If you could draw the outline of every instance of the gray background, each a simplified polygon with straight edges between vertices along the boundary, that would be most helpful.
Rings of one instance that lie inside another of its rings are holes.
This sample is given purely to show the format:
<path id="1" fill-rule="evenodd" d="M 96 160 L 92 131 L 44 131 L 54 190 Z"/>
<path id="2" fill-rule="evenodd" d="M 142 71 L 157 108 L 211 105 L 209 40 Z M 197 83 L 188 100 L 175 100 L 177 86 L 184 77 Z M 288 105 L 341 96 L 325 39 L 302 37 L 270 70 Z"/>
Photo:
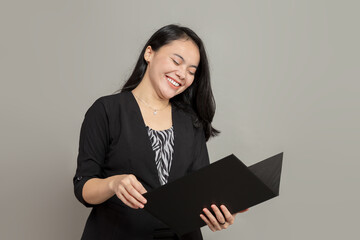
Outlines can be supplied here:
<path id="1" fill-rule="evenodd" d="M 358 238 L 359 194 L 359 84 L 359 1 L 186 1 L 96 1 L 34 0 L 30 1 L 1 1 L 0 9 L 1 43 L 0 47 L 1 85 L 0 104 L 1 108 L 0 239 L 79 239 L 89 211 L 74 198 L 72 180 L 75 170 L 80 127 L 86 110 L 100 96 L 111 94 L 120 87 L 131 71 L 143 45 L 155 30 L 169 23 L 179 23 L 195 30 L 205 43 L 210 60 L 213 88 L 217 103 L 217 110 L 213 125 L 222 131 L 220 136 L 207 143 L 212 162 L 233 152 L 248 165 L 283 151 L 284 161 L 280 197 L 254 207 L 248 212 L 237 216 L 235 223 L 228 230 L 212 233 L 207 227 L 203 227 L 204 239 L 354 239 Z"/>

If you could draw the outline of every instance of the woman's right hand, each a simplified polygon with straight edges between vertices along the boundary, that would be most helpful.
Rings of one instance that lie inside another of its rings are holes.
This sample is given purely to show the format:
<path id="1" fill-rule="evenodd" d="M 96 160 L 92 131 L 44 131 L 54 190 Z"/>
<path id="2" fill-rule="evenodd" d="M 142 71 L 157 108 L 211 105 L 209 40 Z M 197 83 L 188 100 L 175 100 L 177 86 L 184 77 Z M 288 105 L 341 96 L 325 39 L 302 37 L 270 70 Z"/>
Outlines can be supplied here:
<path id="1" fill-rule="evenodd" d="M 125 174 L 121 175 L 111 176 L 112 180 L 109 185 L 111 189 L 123 203 L 130 207 L 134 209 L 143 208 L 147 201 L 142 195 L 143 194 L 147 192 L 146 190 L 133 174 Z"/>

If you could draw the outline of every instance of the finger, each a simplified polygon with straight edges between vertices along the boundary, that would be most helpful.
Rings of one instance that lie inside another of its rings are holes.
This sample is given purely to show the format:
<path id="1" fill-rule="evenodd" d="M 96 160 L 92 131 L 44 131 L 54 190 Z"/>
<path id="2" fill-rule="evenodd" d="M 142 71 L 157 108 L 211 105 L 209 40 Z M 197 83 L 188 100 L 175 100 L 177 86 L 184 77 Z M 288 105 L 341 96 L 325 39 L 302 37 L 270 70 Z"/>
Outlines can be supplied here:
<path id="1" fill-rule="evenodd" d="M 117 191 L 116 192 L 117 197 L 125 204 L 130 207 L 136 209 L 140 208 L 136 205 L 135 205 L 129 201 L 127 200 L 122 191 L 126 191 L 127 190 L 122 189 L 124 190 L 121 190 L 121 187 L 119 186 Z"/>
<path id="2" fill-rule="evenodd" d="M 129 193 L 125 187 L 124 191 L 125 190 L 123 193 L 124 197 L 130 202 L 140 208 L 142 208 L 145 206 L 135 198 L 134 198 L 130 192 Z"/>
<path id="3" fill-rule="evenodd" d="M 124 186 L 128 193 L 133 197 L 140 203 L 146 204 L 144 203 L 146 203 L 146 199 L 131 185 L 126 185 Z"/>
<path id="4" fill-rule="evenodd" d="M 144 207 L 142 203 L 136 200 L 127 190 L 124 186 L 120 186 L 121 192 L 126 199 L 126 200 L 130 202 L 134 205 L 138 207 L 142 208 Z"/>
<path id="5" fill-rule="evenodd" d="M 221 229 L 220 225 L 218 221 L 213 215 L 207 208 L 204 208 L 203 210 L 207 217 L 210 221 L 213 226 L 216 230 L 221 230 Z"/>
<path id="6" fill-rule="evenodd" d="M 139 194 L 143 194 L 147 192 L 147 191 L 140 182 L 136 179 L 135 180 L 137 181 L 132 181 L 134 188 L 139 192 L 141 193 Z"/>
<path id="7" fill-rule="evenodd" d="M 220 207 L 226 219 L 226 223 L 227 222 L 231 225 L 232 225 L 234 221 L 234 217 L 228 210 L 225 205 L 221 205 Z"/>
<path id="8" fill-rule="evenodd" d="M 219 223 L 223 223 L 227 221 L 226 220 L 224 216 L 219 209 L 215 204 L 212 204 L 211 206 L 214 212 Z M 223 224 L 220 225 L 223 226 Z"/>
<path id="9" fill-rule="evenodd" d="M 126 198 L 120 193 L 116 193 L 117 197 L 125 204 L 130 207 L 134 209 L 138 209 L 139 207 L 134 205 L 130 202 L 126 200 Z"/>
<path id="10" fill-rule="evenodd" d="M 207 224 L 211 231 L 214 231 L 212 232 L 216 231 L 216 230 L 209 220 L 202 214 L 200 214 L 200 216 L 205 223 Z"/>

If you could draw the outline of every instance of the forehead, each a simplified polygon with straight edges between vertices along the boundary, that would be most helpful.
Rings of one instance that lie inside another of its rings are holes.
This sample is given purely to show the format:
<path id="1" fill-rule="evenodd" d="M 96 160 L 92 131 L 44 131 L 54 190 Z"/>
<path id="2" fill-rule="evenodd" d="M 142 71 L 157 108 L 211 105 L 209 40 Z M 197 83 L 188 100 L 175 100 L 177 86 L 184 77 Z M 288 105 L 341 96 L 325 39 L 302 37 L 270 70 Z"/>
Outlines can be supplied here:
<path id="1" fill-rule="evenodd" d="M 193 41 L 183 39 L 185 40 L 175 40 L 166 45 L 159 49 L 161 51 L 164 53 L 174 55 L 172 54 L 177 54 L 183 57 L 185 61 L 189 63 L 190 64 L 198 65 L 198 64 L 200 60 L 200 55 L 199 50 L 197 46 Z"/>

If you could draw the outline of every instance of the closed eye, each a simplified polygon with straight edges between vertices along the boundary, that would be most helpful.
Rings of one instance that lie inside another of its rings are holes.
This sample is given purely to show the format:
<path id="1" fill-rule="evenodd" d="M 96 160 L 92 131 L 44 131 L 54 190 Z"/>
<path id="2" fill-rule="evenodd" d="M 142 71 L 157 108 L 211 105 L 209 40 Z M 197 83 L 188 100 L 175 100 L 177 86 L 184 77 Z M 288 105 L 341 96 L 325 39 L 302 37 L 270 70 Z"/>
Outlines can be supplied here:
<path id="1" fill-rule="evenodd" d="M 179 65 L 179 63 L 173 59 L 172 59 L 175 64 L 178 65 Z M 190 75 L 195 75 L 195 73 L 190 71 L 189 72 Z"/>
<path id="2" fill-rule="evenodd" d="M 178 65 L 179 65 L 178 61 L 177 63 L 174 59 L 172 59 L 175 64 Z"/>

